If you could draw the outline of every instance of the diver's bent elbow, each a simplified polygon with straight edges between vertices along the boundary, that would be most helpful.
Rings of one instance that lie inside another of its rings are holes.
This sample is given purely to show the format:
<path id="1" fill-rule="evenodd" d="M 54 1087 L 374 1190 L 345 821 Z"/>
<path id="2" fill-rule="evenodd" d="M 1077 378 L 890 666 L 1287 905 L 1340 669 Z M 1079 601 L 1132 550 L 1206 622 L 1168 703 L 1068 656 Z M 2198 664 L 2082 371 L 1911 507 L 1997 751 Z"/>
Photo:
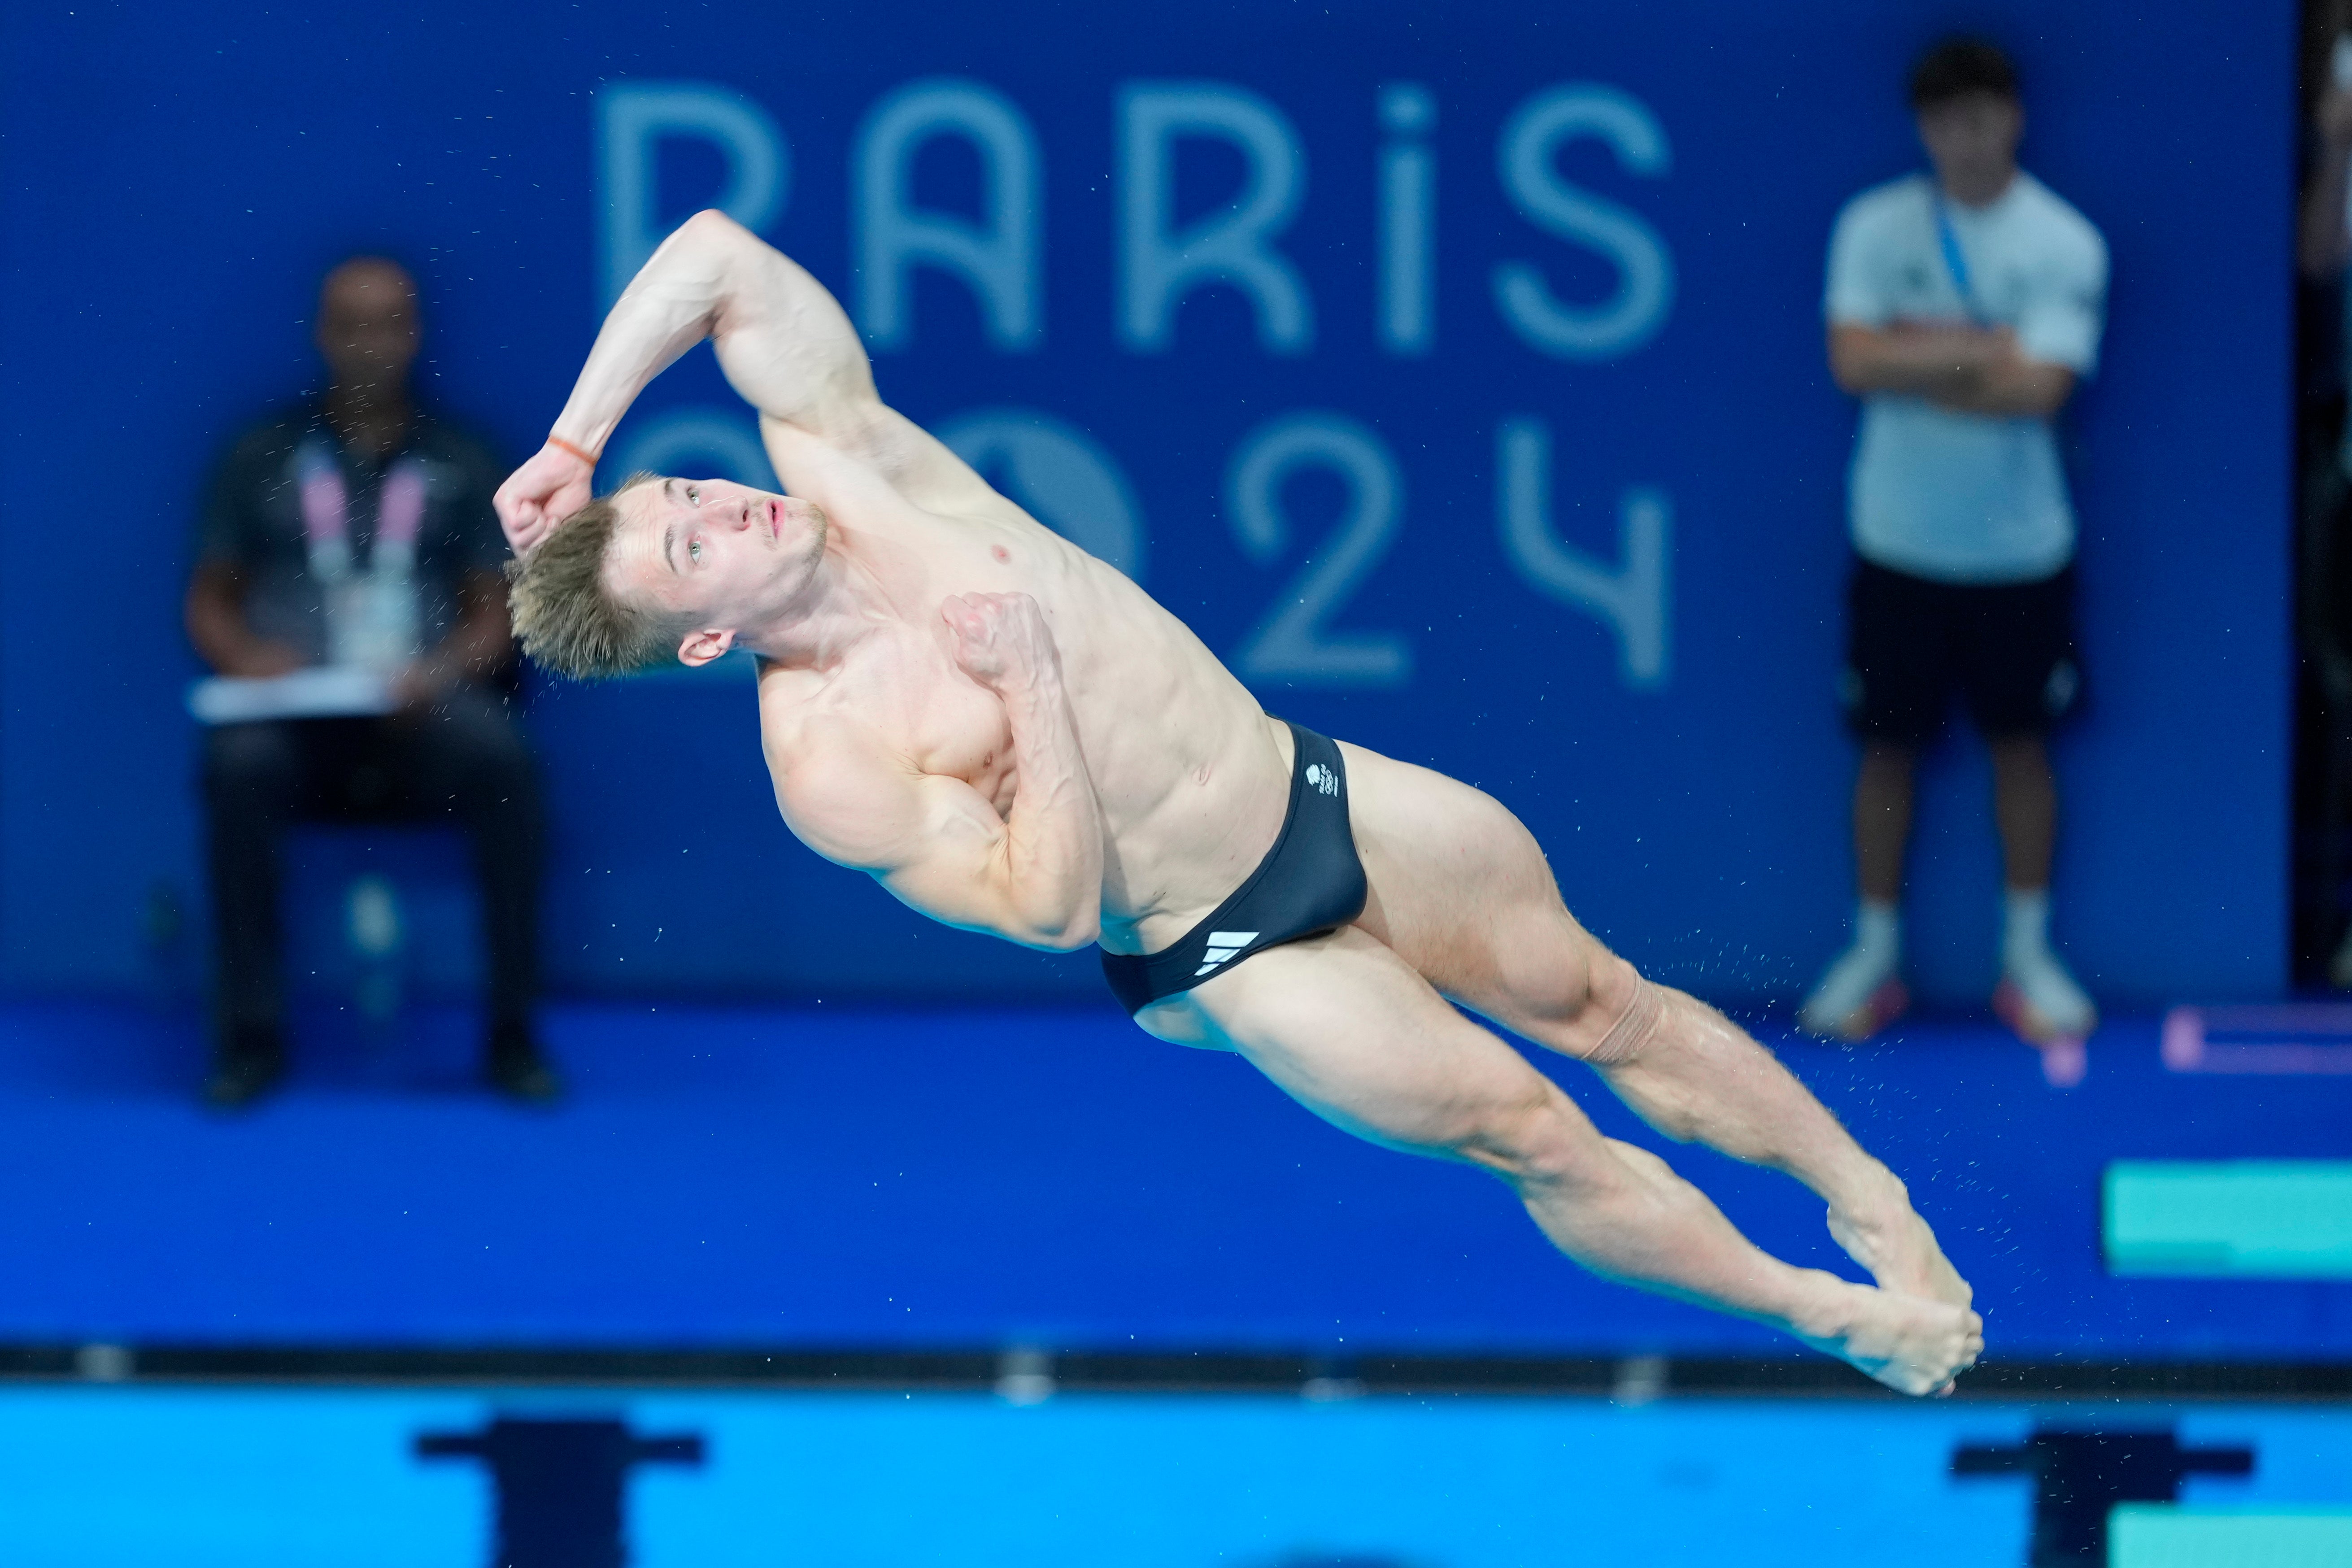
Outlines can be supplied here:
<path id="1" fill-rule="evenodd" d="M 1090 916 L 1050 930 L 1042 930 L 1026 944 L 1045 951 L 1060 952 L 1076 952 L 1096 943 L 1101 934 L 1099 919 Z"/>

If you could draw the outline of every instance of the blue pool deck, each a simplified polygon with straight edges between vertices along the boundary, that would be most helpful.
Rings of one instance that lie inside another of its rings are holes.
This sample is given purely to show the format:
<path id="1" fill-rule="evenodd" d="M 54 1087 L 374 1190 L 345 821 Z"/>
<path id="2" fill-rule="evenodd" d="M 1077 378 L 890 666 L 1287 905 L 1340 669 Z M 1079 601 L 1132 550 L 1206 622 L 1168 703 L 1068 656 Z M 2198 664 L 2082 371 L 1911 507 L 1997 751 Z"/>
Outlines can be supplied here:
<path id="1" fill-rule="evenodd" d="M 1593 1280 L 1549 1251 L 1501 1186 L 1474 1172 L 1364 1146 L 1315 1120 L 1235 1058 L 1157 1044 L 1109 1010 L 793 1010 L 618 1004 L 551 1008 L 546 1032 L 576 1091 L 551 1112 L 497 1103 L 469 1082 L 470 1022 L 457 1009 L 416 1007 L 383 1030 L 330 1013 L 306 1017 L 290 1087 L 249 1115 L 224 1120 L 195 1106 L 203 1037 L 184 1013 L 63 1002 L 0 1011 L 1 1344 L 643 1346 L 1227 1348 L 1327 1355 L 1800 1354 L 1766 1331 Z M 2193 1074 L 2167 1069 L 2153 1017 L 2114 1022 L 2093 1041 L 2084 1081 L 2053 1089 L 2034 1055 L 1986 1022 L 1919 1023 L 1864 1050 L 1838 1049 L 1766 1031 L 1785 1059 L 1907 1183 L 1977 1289 L 1995 1357 L 2302 1362 L 2352 1359 L 2352 1281 L 2110 1277 L 2099 1246 L 2101 1175 L 2114 1160 L 2342 1159 L 2352 1147 L 2352 1077 Z M 1762 1244 L 1795 1260 L 1842 1268 L 1814 1199 L 1790 1182 L 1649 1134 L 1575 1064 L 1549 1064 L 1609 1131 L 1658 1147 Z"/>

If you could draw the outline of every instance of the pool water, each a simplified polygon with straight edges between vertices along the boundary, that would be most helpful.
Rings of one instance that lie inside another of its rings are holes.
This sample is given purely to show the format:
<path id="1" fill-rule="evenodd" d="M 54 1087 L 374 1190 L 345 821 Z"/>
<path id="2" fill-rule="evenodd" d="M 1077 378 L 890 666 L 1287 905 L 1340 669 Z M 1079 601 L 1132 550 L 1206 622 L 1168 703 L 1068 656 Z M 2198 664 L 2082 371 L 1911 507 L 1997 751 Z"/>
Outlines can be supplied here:
<path id="1" fill-rule="evenodd" d="M 2352 1520 L 2352 1422 L 2327 1406 L 1669 1400 L 1629 1409 L 1601 1399 L 1063 1394 L 1024 1407 L 987 1394 L 248 1389 L 49 1384 L 0 1392 L 0 1560 L 16 1568 L 394 1568 L 488 1563 L 499 1489 L 483 1458 L 418 1456 L 419 1436 L 466 1439 L 502 1417 L 509 1437 L 617 1421 L 624 1440 L 694 1439 L 628 1469 L 623 1524 L 636 1568 L 824 1563 L 829 1568 L 1511 1568 L 1529 1564 L 1960 1568 L 2025 1563 L 2034 1514 L 2033 1482 L 2026 1475 L 1954 1475 L 1959 1448 L 2013 1448 L 2037 1428 L 2172 1434 L 2192 1451 L 2250 1450 L 2249 1474 L 2188 1478 L 2174 1510 L 2137 1508 L 2118 1537 L 2143 1568 L 2239 1561 L 2228 1543 L 2251 1532 L 2273 1543 L 2264 1568 L 2337 1560 Z M 595 1476 L 555 1477 L 509 1458 L 509 1510 L 568 1485 L 584 1489 L 556 1510 L 573 1524 L 594 1512 Z"/>

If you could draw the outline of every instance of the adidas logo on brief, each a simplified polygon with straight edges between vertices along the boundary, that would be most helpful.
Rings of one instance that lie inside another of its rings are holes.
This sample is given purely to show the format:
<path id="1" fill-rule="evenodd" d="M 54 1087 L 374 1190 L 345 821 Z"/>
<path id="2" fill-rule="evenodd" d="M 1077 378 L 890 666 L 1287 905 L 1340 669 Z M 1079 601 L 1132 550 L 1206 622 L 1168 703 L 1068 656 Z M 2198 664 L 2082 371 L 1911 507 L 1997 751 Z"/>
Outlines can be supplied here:
<path id="1" fill-rule="evenodd" d="M 1260 932 L 1213 931 L 1208 938 L 1208 945 L 1202 966 L 1196 971 L 1195 978 L 1207 974 L 1240 952 L 1249 943 L 1258 939 Z"/>
<path id="2" fill-rule="evenodd" d="M 1336 796 L 1339 787 L 1339 779 L 1335 771 L 1324 768 L 1320 763 L 1310 763 L 1305 772 L 1305 779 L 1307 784 L 1328 796 Z"/>

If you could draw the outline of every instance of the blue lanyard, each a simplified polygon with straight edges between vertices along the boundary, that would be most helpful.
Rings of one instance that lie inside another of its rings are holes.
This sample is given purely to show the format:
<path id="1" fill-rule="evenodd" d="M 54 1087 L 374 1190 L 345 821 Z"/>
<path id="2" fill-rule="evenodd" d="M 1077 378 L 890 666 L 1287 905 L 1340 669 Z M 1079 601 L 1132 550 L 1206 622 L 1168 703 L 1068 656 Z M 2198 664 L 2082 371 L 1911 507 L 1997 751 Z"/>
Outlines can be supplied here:
<path id="1" fill-rule="evenodd" d="M 1959 306 L 1979 327 L 1988 327 L 1992 324 L 1976 306 L 1976 291 L 1969 281 L 1969 252 L 1959 248 L 1959 235 L 1952 232 L 1952 214 L 1943 201 L 1943 188 L 1936 188 L 1936 239 L 1943 243 L 1943 266 L 1952 276 L 1952 287 L 1959 290 Z"/>
<path id="2" fill-rule="evenodd" d="M 1979 325 L 1990 325 L 1987 316 L 1977 305 L 1967 259 L 1950 219 L 1946 201 L 1939 187 L 1933 195 L 1934 211 L 1943 258 L 1964 309 L 1971 320 Z"/>

